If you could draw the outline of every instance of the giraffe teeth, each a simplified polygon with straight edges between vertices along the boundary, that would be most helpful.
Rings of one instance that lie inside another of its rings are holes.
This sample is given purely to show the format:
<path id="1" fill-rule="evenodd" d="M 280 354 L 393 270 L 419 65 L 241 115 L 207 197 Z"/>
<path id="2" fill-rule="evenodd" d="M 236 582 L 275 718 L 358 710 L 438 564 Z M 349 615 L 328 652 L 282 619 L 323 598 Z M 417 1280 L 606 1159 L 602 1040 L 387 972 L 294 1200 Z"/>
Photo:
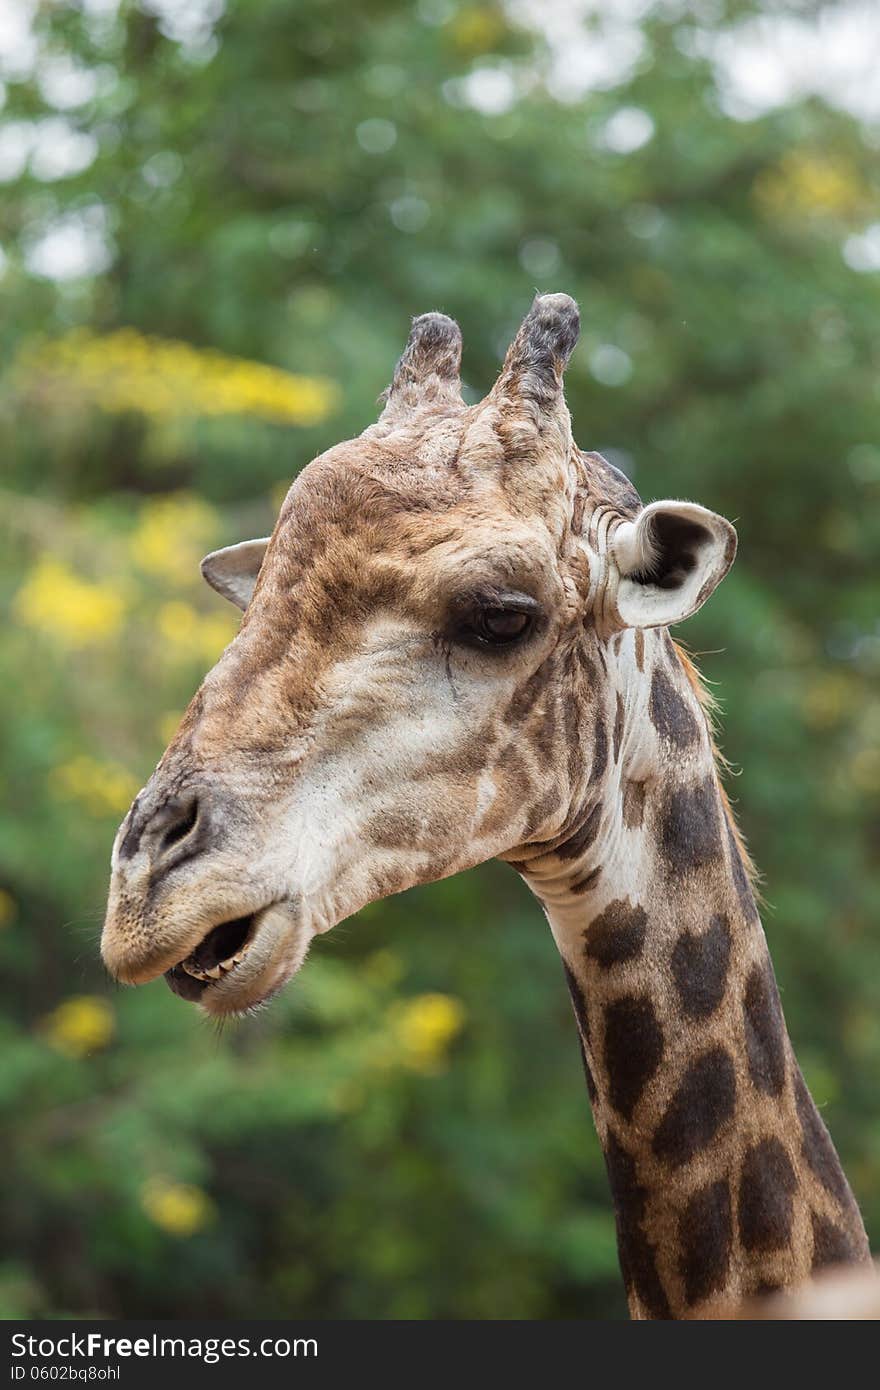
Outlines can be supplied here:
<path id="1" fill-rule="evenodd" d="M 190 965 L 185 961 L 181 963 L 181 968 L 192 977 L 201 980 L 207 979 L 205 972 L 195 965 Z"/>
<path id="2" fill-rule="evenodd" d="M 198 966 L 193 960 L 189 959 L 180 963 L 181 968 L 191 977 L 204 982 L 217 980 L 234 969 L 243 960 L 251 945 L 249 941 L 243 944 L 239 951 L 209 969 Z"/>

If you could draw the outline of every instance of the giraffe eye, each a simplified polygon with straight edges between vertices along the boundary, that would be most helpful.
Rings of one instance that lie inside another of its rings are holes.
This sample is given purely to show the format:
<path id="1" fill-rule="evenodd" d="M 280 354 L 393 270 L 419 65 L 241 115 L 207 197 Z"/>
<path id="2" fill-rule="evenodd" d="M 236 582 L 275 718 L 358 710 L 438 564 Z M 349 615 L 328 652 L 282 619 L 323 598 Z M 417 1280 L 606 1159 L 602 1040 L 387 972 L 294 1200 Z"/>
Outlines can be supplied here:
<path id="1" fill-rule="evenodd" d="M 524 612 L 502 607 L 484 608 L 477 614 L 474 629 L 476 634 L 482 641 L 496 645 L 506 644 L 517 640 L 524 636 L 531 624 L 531 616 Z"/>
<path id="2" fill-rule="evenodd" d="M 494 594 L 474 595 L 458 606 L 458 617 L 454 624 L 454 639 L 468 645 L 494 649 L 513 646 L 530 635 L 540 614 L 539 605 L 530 596 L 523 594 Z"/>

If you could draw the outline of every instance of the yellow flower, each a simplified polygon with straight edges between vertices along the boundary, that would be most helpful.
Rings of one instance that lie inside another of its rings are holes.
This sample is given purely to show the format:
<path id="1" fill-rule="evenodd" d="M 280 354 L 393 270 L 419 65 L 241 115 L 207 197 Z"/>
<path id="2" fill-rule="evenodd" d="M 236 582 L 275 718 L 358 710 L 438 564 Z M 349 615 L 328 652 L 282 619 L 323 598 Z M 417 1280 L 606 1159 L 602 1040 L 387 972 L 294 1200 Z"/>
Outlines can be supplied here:
<path id="1" fill-rule="evenodd" d="M 213 1218 L 214 1208 L 210 1199 L 204 1191 L 196 1186 L 172 1181 L 156 1177 L 145 1184 L 141 1194 L 141 1204 L 149 1219 L 168 1234 L 179 1237 L 190 1237 L 206 1227 Z"/>
<path id="2" fill-rule="evenodd" d="M 235 618 L 225 614 L 202 618 L 194 607 L 181 601 L 172 601 L 160 606 L 156 621 L 160 636 L 173 650 L 175 656 L 213 663 L 234 635 Z"/>
<path id="3" fill-rule="evenodd" d="M 17 357 L 17 375 L 26 388 L 31 383 L 72 390 L 108 413 L 133 412 L 160 418 L 173 418 L 243 414 L 287 425 L 312 425 L 325 419 L 335 405 L 338 393 L 336 385 L 323 377 L 303 376 L 179 341 L 146 336 L 128 328 L 102 335 L 82 328 L 55 340 L 31 342 Z"/>
<path id="4" fill-rule="evenodd" d="M 755 181 L 754 195 L 764 212 L 775 217 L 788 219 L 805 215 L 822 215 L 829 217 L 850 218 L 857 216 L 866 203 L 866 188 L 859 172 L 850 161 L 818 152 L 794 150 L 783 157 L 779 164 L 762 172 Z"/>
<path id="5" fill-rule="evenodd" d="M 149 574 L 170 580 L 177 585 L 198 580 L 199 574 L 198 565 L 217 529 L 218 519 L 212 508 L 202 500 L 182 493 L 149 501 L 143 507 L 138 524 L 129 541 L 130 552 L 136 565 Z"/>
<path id="6" fill-rule="evenodd" d="M 230 604 L 227 612 L 202 619 L 199 628 L 199 651 L 206 661 L 214 663 L 235 635 L 237 620 L 234 610 Z"/>
<path id="7" fill-rule="evenodd" d="M 118 633 L 123 620 L 125 605 L 116 588 L 105 582 L 95 583 L 82 579 L 60 561 L 45 555 L 38 562 L 13 600 L 12 611 L 17 620 L 25 626 L 49 636 L 63 646 L 75 649 L 107 641 Z"/>
<path id="8" fill-rule="evenodd" d="M 449 31 L 456 47 L 463 52 L 470 54 L 479 54 L 491 51 L 506 34 L 506 26 L 502 15 L 498 10 L 484 6 L 473 6 L 462 9 L 449 24 Z"/>
<path id="9" fill-rule="evenodd" d="M 10 925 L 17 915 L 17 905 L 12 895 L 6 890 L 0 889 L 0 928 Z"/>
<path id="10" fill-rule="evenodd" d="M 156 626 L 163 640 L 173 646 L 177 646 L 192 650 L 199 621 L 197 612 L 191 605 L 178 600 L 162 604 L 156 615 Z"/>
<path id="11" fill-rule="evenodd" d="M 859 750 L 853 758 L 850 765 L 852 779 L 859 790 L 868 793 L 875 793 L 880 792 L 880 749 L 868 746 Z"/>
<path id="12" fill-rule="evenodd" d="M 51 791 L 60 799 L 76 801 L 94 816 L 120 815 L 128 809 L 138 789 L 137 780 L 121 765 L 114 763 L 102 763 L 86 755 L 80 755 L 54 768 L 50 774 L 49 783 Z"/>
<path id="13" fill-rule="evenodd" d="M 465 1011 L 459 1000 L 437 992 L 417 996 L 394 1007 L 391 1016 L 392 1027 L 403 1064 L 413 1070 L 424 1072 L 435 1071 L 444 1060 L 448 1047 L 464 1025 Z"/>
<path id="14" fill-rule="evenodd" d="M 50 1045 L 58 1051 L 69 1057 L 80 1058 L 107 1046 L 114 1035 L 114 1016 L 108 1003 L 99 997 L 83 995 L 72 997 L 64 1001 L 43 1020 L 43 1030 Z"/>

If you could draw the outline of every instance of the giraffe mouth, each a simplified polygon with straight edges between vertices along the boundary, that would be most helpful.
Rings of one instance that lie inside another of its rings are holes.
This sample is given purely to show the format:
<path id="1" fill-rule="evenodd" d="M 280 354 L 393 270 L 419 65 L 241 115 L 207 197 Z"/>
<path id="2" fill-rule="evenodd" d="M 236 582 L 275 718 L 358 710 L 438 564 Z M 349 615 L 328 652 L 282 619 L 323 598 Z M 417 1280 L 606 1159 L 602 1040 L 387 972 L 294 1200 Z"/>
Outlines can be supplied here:
<path id="1" fill-rule="evenodd" d="M 305 925 L 295 900 L 274 901 L 257 911 L 214 925 L 186 957 L 164 972 L 166 982 L 174 994 L 216 1016 L 248 1013 L 263 1004 L 276 993 L 299 968 L 305 958 L 312 934 Z"/>
<path id="2" fill-rule="evenodd" d="M 263 913 L 251 913 L 214 926 L 187 957 L 165 972 L 165 978 L 172 992 L 191 1002 L 199 1002 L 207 989 L 236 970 L 243 962 L 254 939 L 258 920 Z"/>

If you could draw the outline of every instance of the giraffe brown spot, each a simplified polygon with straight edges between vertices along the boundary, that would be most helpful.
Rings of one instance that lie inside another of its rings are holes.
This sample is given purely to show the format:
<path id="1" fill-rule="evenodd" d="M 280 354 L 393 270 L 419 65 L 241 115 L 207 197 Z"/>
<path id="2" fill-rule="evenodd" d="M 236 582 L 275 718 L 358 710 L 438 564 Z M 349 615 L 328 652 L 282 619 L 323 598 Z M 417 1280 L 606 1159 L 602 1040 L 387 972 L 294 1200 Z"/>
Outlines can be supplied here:
<path id="1" fill-rule="evenodd" d="M 757 909 L 754 896 L 729 816 L 725 816 L 726 829 L 733 879 L 741 909 L 747 921 L 753 920 L 757 915 Z"/>
<path id="2" fill-rule="evenodd" d="M 578 829 L 565 841 L 555 848 L 555 852 L 560 859 L 571 860 L 580 856 L 593 842 L 597 836 L 601 820 L 602 807 L 600 802 L 592 810 Z"/>
<path id="3" fill-rule="evenodd" d="M 813 1238 L 812 1266 L 814 1270 L 830 1265 L 842 1263 L 859 1263 L 864 1257 L 864 1251 L 853 1242 L 848 1234 L 829 1220 L 814 1212 L 811 1215 Z"/>
<path id="4" fill-rule="evenodd" d="M 528 715 L 534 707 L 539 696 L 547 681 L 547 673 L 545 662 L 515 691 L 504 713 L 503 720 L 505 724 L 512 725 L 522 722 Z"/>
<path id="5" fill-rule="evenodd" d="M 573 1007 L 580 1031 L 585 1041 L 589 1044 L 591 1037 L 588 1009 L 584 990 L 580 982 L 566 961 L 563 959 L 563 967 Z"/>
<path id="6" fill-rule="evenodd" d="M 647 924 L 647 915 L 641 907 L 623 899 L 617 899 L 610 903 L 604 910 L 584 931 L 585 954 L 606 969 L 618 963 L 638 956 L 643 948 Z"/>
<path id="7" fill-rule="evenodd" d="M 622 811 L 625 826 L 630 829 L 640 829 L 643 822 L 646 791 L 646 783 L 632 780 L 628 780 L 624 785 Z"/>
<path id="8" fill-rule="evenodd" d="M 426 828 L 424 818 L 417 808 L 410 809 L 401 806 L 396 808 L 386 807 L 372 816 L 364 828 L 364 836 L 373 845 L 379 848 L 397 849 L 402 845 L 421 845 L 425 843 Z"/>
<path id="9" fill-rule="evenodd" d="M 743 1161 L 739 1190 L 738 1218 L 740 1241 L 748 1252 L 767 1252 L 784 1248 L 790 1240 L 792 1217 L 792 1197 L 798 1185 L 789 1154 L 778 1139 L 770 1138 L 761 1141 L 748 1150 Z"/>
<path id="10" fill-rule="evenodd" d="M 636 1298 L 648 1314 L 654 1318 L 668 1320 L 673 1316 L 658 1271 L 655 1250 L 642 1229 L 648 1191 L 638 1182 L 634 1159 L 624 1148 L 613 1131 L 609 1130 L 605 1159 L 616 1217 L 620 1266 L 627 1292 Z"/>
<path id="11" fill-rule="evenodd" d="M 545 824 L 559 809 L 559 792 L 555 786 L 551 786 L 545 794 L 528 810 L 524 834 L 525 840 L 531 840 Z M 509 812 L 505 811 L 505 819 Z"/>
<path id="12" fill-rule="evenodd" d="M 556 747 L 557 723 L 557 703 L 553 701 L 547 701 L 532 732 L 532 742 L 545 759 L 549 759 L 554 755 Z"/>
<path id="13" fill-rule="evenodd" d="M 597 1089 L 586 1051 L 586 1045 L 590 1040 L 590 1027 L 587 1003 L 582 985 L 564 960 L 563 967 L 579 1031 L 582 1062 L 589 1096 L 593 1102 L 597 1096 Z"/>
<path id="14" fill-rule="evenodd" d="M 743 997 L 743 1012 L 749 1073 L 756 1087 L 767 1094 L 778 1096 L 783 1090 L 786 1075 L 785 1028 L 776 984 L 770 959 L 768 955 L 763 963 L 756 963 L 749 973 Z"/>
<path id="15" fill-rule="evenodd" d="M 730 956 L 731 938 L 727 918 L 722 915 L 714 915 L 707 931 L 700 936 L 686 928 L 679 937 L 672 951 L 671 966 L 683 1010 L 690 1018 L 707 1018 L 717 1009 L 723 997 L 727 980 Z"/>
<path id="16" fill-rule="evenodd" d="M 598 866 L 580 878 L 576 879 L 568 885 L 568 889 L 569 893 L 576 896 L 586 894 L 594 890 L 602 874 L 602 866 Z"/>
<path id="17" fill-rule="evenodd" d="M 715 1047 L 692 1062 L 668 1106 L 654 1135 L 652 1146 L 654 1154 L 674 1167 L 680 1166 L 709 1145 L 721 1128 L 733 1115 L 736 1091 L 735 1071 L 732 1059 L 722 1047 Z"/>
<path id="18" fill-rule="evenodd" d="M 576 652 L 577 658 L 581 671 L 582 680 L 589 689 L 595 689 L 599 683 L 599 677 L 596 665 L 585 646 L 580 646 Z"/>
<path id="19" fill-rule="evenodd" d="M 768 1297 L 780 1292 L 783 1290 L 783 1285 L 779 1281 L 761 1279 L 757 1282 L 748 1288 L 748 1292 L 757 1297 Z"/>
<path id="20" fill-rule="evenodd" d="M 636 663 L 639 671 L 642 672 L 644 668 L 644 644 L 645 646 L 644 631 L 641 629 L 636 629 L 634 642 Z"/>
<path id="21" fill-rule="evenodd" d="M 717 859 L 721 851 L 718 798 L 714 779 L 711 775 L 694 787 L 674 788 L 667 794 L 661 824 L 661 848 L 669 870 L 673 873 L 680 873 L 705 866 Z"/>
<path id="22" fill-rule="evenodd" d="M 593 1104 L 597 1100 L 598 1092 L 590 1065 L 585 1045 L 582 1038 L 579 1037 L 580 1052 L 583 1070 L 589 1098 Z"/>
<path id="23" fill-rule="evenodd" d="M 650 718 L 660 738 L 677 751 L 682 752 L 692 746 L 698 737 L 698 725 L 693 713 L 664 670 L 658 666 L 653 671 L 649 709 Z"/>
<path id="24" fill-rule="evenodd" d="M 808 1165 L 827 1191 L 846 1209 L 852 1210 L 855 1204 L 829 1133 L 816 1108 L 799 1068 L 796 1069 L 794 1086 L 796 1105 L 802 1133 L 802 1153 Z"/>
<path id="25" fill-rule="evenodd" d="M 625 708 L 623 699 L 619 691 L 616 696 L 616 706 L 614 723 L 613 728 L 613 755 L 615 764 L 619 759 L 623 736 Z"/>
<path id="26" fill-rule="evenodd" d="M 684 1284 L 687 1303 L 692 1305 L 710 1294 L 722 1291 L 728 1271 L 732 1244 L 731 1198 L 727 1180 L 720 1180 L 700 1188 L 691 1198 L 679 1217 L 678 1230 L 681 1251 L 679 1268 Z"/>
<path id="27" fill-rule="evenodd" d="M 651 1001 L 646 997 L 624 996 L 610 1004 L 605 1011 L 604 1028 L 604 1054 L 610 1102 L 619 1113 L 628 1121 L 648 1082 L 659 1066 L 663 1052 L 663 1035 Z"/>
<path id="28" fill-rule="evenodd" d="M 606 770 L 608 759 L 608 743 L 607 732 L 604 719 L 598 716 L 594 736 L 593 760 L 590 773 L 590 783 L 592 784 L 600 780 Z"/>

